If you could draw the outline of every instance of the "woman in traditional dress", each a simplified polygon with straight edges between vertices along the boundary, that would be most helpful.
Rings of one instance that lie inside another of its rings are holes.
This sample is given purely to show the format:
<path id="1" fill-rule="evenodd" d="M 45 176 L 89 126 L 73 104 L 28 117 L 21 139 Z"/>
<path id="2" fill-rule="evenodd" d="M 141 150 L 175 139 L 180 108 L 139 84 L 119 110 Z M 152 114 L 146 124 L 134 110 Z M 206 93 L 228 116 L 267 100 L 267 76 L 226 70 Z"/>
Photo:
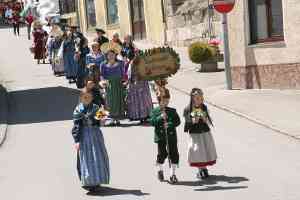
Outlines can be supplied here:
<path id="1" fill-rule="evenodd" d="M 64 74 L 64 67 L 62 59 L 59 58 L 58 54 L 62 44 L 63 38 L 63 33 L 59 26 L 58 25 L 54 25 L 53 24 L 52 29 L 49 35 L 48 50 L 50 63 L 51 63 L 54 74 L 55 75 L 59 76 Z"/>
<path id="2" fill-rule="evenodd" d="M 122 41 L 120 39 L 119 32 L 118 34 L 117 32 L 113 34 L 112 42 L 116 43 L 121 46 L 122 46 Z"/>
<path id="3" fill-rule="evenodd" d="M 101 122 L 97 119 L 95 119 L 96 114 L 100 107 L 92 103 L 93 98 L 91 92 L 83 91 L 80 96 L 80 103 L 75 109 L 73 116 L 74 124 L 72 131 L 75 143 L 75 147 L 77 151 L 77 166 L 78 174 L 82 184 L 83 188 L 90 191 L 96 191 L 101 184 L 109 184 L 110 179 L 110 175 L 109 160 L 102 132 L 99 127 Z"/>
<path id="4" fill-rule="evenodd" d="M 107 53 L 107 61 L 103 62 L 101 65 L 101 85 L 102 87 L 106 87 L 107 96 L 106 101 L 107 99 L 107 104 L 110 114 L 111 118 L 113 119 L 111 124 L 109 125 L 120 125 L 120 120 L 124 118 L 125 114 L 125 105 L 124 94 L 125 96 L 124 87 L 124 62 L 122 61 L 117 60 L 117 52 L 114 50 L 109 50 Z"/>
<path id="5" fill-rule="evenodd" d="M 122 46 L 121 54 L 125 63 L 125 78 L 128 79 L 128 72 L 129 66 L 131 62 L 134 58 L 136 54 L 137 50 L 134 45 L 133 40 L 131 35 L 126 35 L 124 38 L 124 42 Z"/>
<path id="6" fill-rule="evenodd" d="M 131 120 L 133 121 L 140 120 L 141 124 L 145 123 L 149 116 L 153 108 L 152 99 L 148 81 L 141 81 L 137 80 L 135 75 L 133 72 L 132 68 L 132 64 L 130 64 L 129 71 L 129 87 L 127 99 L 127 107 L 128 105 L 127 113 L 127 117 Z"/>
<path id="7" fill-rule="evenodd" d="M 91 49 L 92 49 L 91 53 L 89 53 L 86 57 L 87 75 L 85 76 L 94 76 L 98 81 L 95 82 L 99 82 L 100 78 L 100 67 L 101 63 L 105 61 L 105 55 L 101 52 L 99 43 L 95 42 L 94 41 L 91 45 Z"/>
<path id="8" fill-rule="evenodd" d="M 190 137 L 189 141 L 190 140 L 188 148 L 188 161 L 191 167 L 198 168 L 197 178 L 204 179 L 208 177 L 209 175 L 207 167 L 216 164 L 217 156 L 214 139 L 211 133 L 209 125 L 212 125 L 212 121 L 208 111 L 207 107 L 204 103 L 203 93 L 201 89 L 197 88 L 193 88 L 190 95 L 191 97 L 190 104 L 184 109 L 184 113 L 185 121 L 184 131 L 189 133 Z"/>
<path id="9" fill-rule="evenodd" d="M 43 64 L 45 64 L 46 52 L 46 43 L 48 34 L 47 33 L 44 29 L 43 31 L 42 24 L 38 21 L 37 20 L 34 24 L 33 39 L 34 37 L 34 59 L 37 60 L 37 63 L 40 64 L 40 60 L 43 60 Z"/>
<path id="10" fill-rule="evenodd" d="M 76 53 L 75 42 L 73 36 L 73 32 L 70 31 L 66 33 L 68 34 L 63 42 L 63 56 L 64 66 L 66 74 L 66 77 L 69 81 L 69 83 L 75 83 L 78 70 L 79 67 L 77 62 L 75 62 L 75 51 Z"/>

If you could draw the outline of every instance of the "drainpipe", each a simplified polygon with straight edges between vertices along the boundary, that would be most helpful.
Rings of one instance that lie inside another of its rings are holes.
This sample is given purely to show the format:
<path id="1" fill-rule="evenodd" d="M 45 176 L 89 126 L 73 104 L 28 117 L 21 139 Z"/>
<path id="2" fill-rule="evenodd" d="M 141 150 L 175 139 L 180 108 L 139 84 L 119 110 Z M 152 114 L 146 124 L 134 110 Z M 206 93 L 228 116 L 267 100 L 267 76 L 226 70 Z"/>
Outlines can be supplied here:
<path id="1" fill-rule="evenodd" d="M 167 11 L 166 7 L 167 5 L 166 0 L 161 0 L 162 12 L 163 19 L 164 29 L 164 45 L 167 46 L 168 46 L 167 29 L 168 31 L 167 20 Z"/>

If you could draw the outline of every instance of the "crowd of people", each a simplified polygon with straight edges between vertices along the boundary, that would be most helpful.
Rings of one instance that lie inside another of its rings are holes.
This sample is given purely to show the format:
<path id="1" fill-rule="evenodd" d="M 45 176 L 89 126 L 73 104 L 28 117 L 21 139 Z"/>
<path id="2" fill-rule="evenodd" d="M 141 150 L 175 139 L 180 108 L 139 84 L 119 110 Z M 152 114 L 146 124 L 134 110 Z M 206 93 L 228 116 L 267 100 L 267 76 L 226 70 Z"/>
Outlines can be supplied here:
<path id="1" fill-rule="evenodd" d="M 60 27 L 58 23 L 54 22 L 51 23 L 51 29 L 49 33 L 43 29 L 43 24 L 37 20 L 33 24 L 33 44 L 31 50 L 38 65 L 50 62 L 54 75 L 59 76 L 64 76 L 70 84 L 76 84 L 77 88 L 91 91 L 94 96 L 94 103 L 100 107 L 109 110 L 111 120 L 109 124 L 110 126 L 120 125 L 120 120 L 127 118 L 133 121 L 139 121 L 145 124 L 150 115 L 153 103 L 148 81 L 138 81 L 133 72 L 131 63 L 138 51 L 133 44 L 132 37 L 128 35 L 121 41 L 118 34 L 114 34 L 114 37 L 110 40 L 104 36 L 105 31 L 99 28 L 96 29 L 97 35 L 93 41 L 89 42 L 87 38 L 78 31 L 77 25 L 70 25 L 64 32 Z"/>
<path id="2" fill-rule="evenodd" d="M 19 35 L 20 34 L 19 29 L 20 29 L 20 25 L 22 22 L 20 15 L 21 12 L 23 8 L 23 4 L 19 2 L 0 2 L 0 24 L 5 25 L 12 25 L 14 30 L 14 34 L 17 35 Z"/>
<path id="3" fill-rule="evenodd" d="M 139 54 L 139 50 L 135 47 L 132 37 L 128 34 L 122 42 L 117 32 L 112 39 L 105 38 L 105 30 L 96 27 L 97 36 L 90 42 L 78 29 L 77 25 L 69 25 L 64 32 L 56 22 L 51 22 L 51 31 L 47 33 L 40 22 L 36 21 L 33 24 L 33 41 L 32 52 L 39 65 L 42 60 L 44 64 L 49 59 L 54 75 L 59 76 L 64 76 L 70 84 L 76 84 L 77 88 L 81 89 L 80 100 L 73 113 L 73 123 L 72 133 L 77 151 L 77 171 L 83 188 L 89 191 L 96 191 L 101 184 L 110 184 L 110 173 L 109 158 L 100 126 L 121 126 L 121 120 L 128 119 L 153 126 L 155 135 L 154 141 L 157 145 L 158 152 L 156 161 L 158 168 L 157 176 L 160 181 L 164 181 L 163 165 L 168 158 L 171 171 L 169 181 L 175 185 L 178 181 L 175 171 L 180 161 L 177 143 L 177 128 L 181 123 L 180 117 L 175 108 L 168 107 L 171 96 L 169 90 L 165 89 L 162 93 L 157 93 L 158 106 L 154 109 L 148 81 L 139 80 L 134 72 L 133 63 L 134 58 Z M 204 101 L 202 89 L 194 88 L 190 94 L 191 99 L 183 113 L 185 121 L 184 131 L 189 133 L 188 162 L 190 166 L 198 169 L 196 178 L 203 179 L 210 177 L 207 167 L 216 164 L 217 156 L 214 140 L 211 131 L 212 121 Z M 99 110 L 108 111 L 107 116 L 99 117 Z"/>

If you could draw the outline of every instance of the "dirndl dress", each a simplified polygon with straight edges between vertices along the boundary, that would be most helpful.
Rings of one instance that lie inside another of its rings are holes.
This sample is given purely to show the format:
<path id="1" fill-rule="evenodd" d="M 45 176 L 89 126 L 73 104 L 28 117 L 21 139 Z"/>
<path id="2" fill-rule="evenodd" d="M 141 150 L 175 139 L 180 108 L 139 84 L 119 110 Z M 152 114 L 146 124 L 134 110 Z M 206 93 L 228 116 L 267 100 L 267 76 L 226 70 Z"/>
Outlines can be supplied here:
<path id="1" fill-rule="evenodd" d="M 153 108 L 152 99 L 148 82 L 146 81 L 138 81 L 136 82 L 131 82 L 129 85 L 128 95 L 127 100 L 127 107 L 128 105 L 127 115 L 130 120 L 139 120 L 144 119 L 150 116 L 150 114 Z"/>
<path id="2" fill-rule="evenodd" d="M 109 160 L 107 152 L 104 141 L 103 135 L 99 127 L 95 126 L 84 126 L 82 130 L 83 132 L 82 139 L 80 143 L 80 148 L 78 153 L 80 162 L 80 168 L 79 166 L 80 174 L 80 178 L 83 186 L 96 186 L 102 184 L 109 184 L 110 177 Z"/>
<path id="3" fill-rule="evenodd" d="M 122 83 L 124 73 L 123 69 L 124 63 L 122 62 L 116 62 L 114 66 L 110 66 L 106 63 L 102 63 L 101 66 L 101 74 L 104 79 L 108 81 L 108 85 L 106 89 L 106 104 L 110 113 L 110 117 L 117 120 L 124 119 L 125 117 L 125 91 L 124 87 Z"/>
<path id="4" fill-rule="evenodd" d="M 64 65 L 63 60 L 58 54 L 61 49 L 62 41 L 54 39 L 50 42 L 50 52 L 49 50 L 50 55 L 49 55 L 52 62 L 51 61 L 52 68 L 55 74 L 63 74 L 64 72 Z"/>
<path id="5" fill-rule="evenodd" d="M 102 132 L 97 124 L 99 124 L 99 121 L 95 121 L 94 117 L 96 113 L 99 108 L 99 106 L 92 104 L 86 107 L 80 103 L 75 109 L 73 117 L 76 124 L 80 124 L 78 140 L 74 142 L 80 142 L 80 146 L 77 157 L 77 168 L 79 177 L 83 186 L 97 186 L 101 184 L 108 184 L 110 180 L 110 171 L 109 160 Z"/>
<path id="6" fill-rule="evenodd" d="M 216 164 L 217 156 L 217 154 L 214 140 L 212 135 L 210 131 L 205 133 L 197 134 L 189 134 L 190 138 L 189 137 L 188 152 L 188 161 L 191 167 L 205 167 L 210 166 Z"/>

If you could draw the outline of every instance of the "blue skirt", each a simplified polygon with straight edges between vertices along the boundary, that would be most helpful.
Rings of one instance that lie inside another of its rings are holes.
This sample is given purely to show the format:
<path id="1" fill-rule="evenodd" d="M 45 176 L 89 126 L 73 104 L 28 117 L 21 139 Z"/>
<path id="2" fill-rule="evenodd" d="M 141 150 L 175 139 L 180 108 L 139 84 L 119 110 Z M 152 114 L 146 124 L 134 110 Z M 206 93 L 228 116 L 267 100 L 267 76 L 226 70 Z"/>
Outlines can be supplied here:
<path id="1" fill-rule="evenodd" d="M 70 52 L 65 52 L 63 56 L 64 66 L 66 74 L 66 76 L 68 79 L 71 78 L 76 78 L 78 71 L 78 64 L 75 60 L 74 57 L 74 53 Z"/>
<path id="2" fill-rule="evenodd" d="M 99 127 L 83 127 L 83 131 L 78 155 L 79 163 L 78 167 L 80 180 L 83 186 L 97 186 L 101 184 L 109 184 L 110 178 L 109 160 L 102 133 Z"/>

